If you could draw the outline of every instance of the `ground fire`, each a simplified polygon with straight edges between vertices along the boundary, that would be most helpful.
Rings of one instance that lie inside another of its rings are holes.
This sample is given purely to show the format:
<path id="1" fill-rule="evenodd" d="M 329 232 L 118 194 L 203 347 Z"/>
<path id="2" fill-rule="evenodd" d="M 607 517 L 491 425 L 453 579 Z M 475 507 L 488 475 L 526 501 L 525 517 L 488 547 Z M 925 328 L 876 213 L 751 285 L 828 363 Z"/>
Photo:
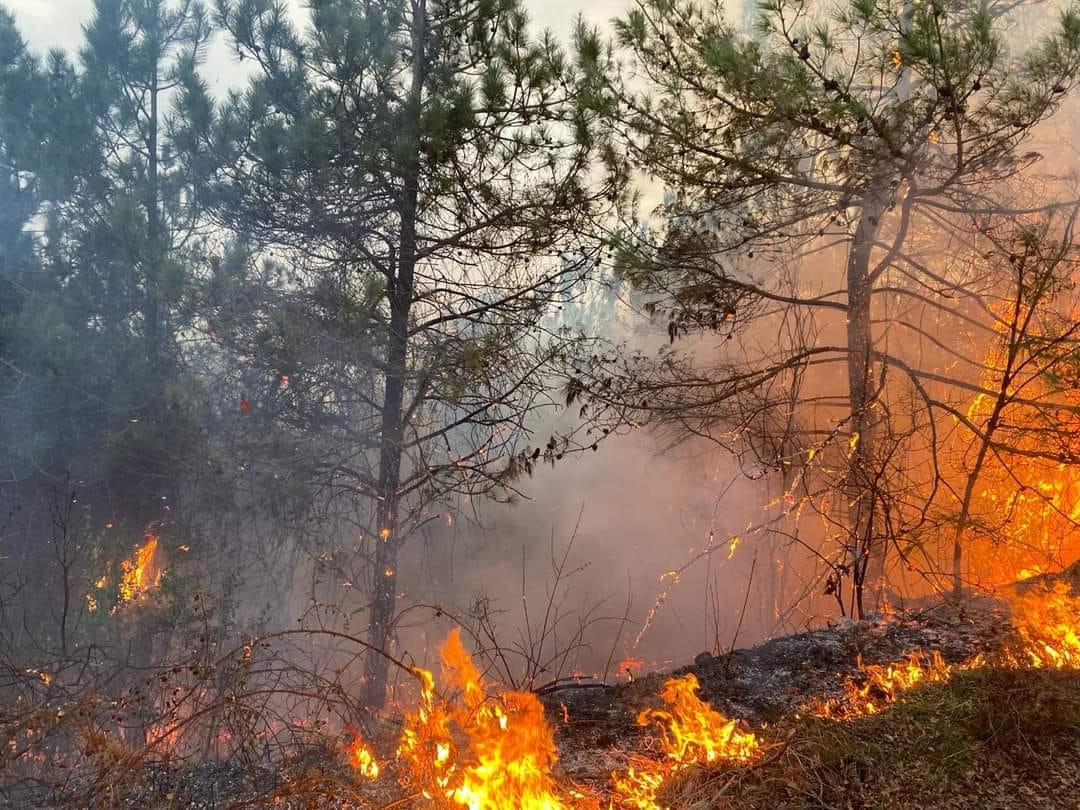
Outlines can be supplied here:
<path id="1" fill-rule="evenodd" d="M 1080 0 L 0 0 L 0 810 L 1000 810 L 1080 806 Z"/>

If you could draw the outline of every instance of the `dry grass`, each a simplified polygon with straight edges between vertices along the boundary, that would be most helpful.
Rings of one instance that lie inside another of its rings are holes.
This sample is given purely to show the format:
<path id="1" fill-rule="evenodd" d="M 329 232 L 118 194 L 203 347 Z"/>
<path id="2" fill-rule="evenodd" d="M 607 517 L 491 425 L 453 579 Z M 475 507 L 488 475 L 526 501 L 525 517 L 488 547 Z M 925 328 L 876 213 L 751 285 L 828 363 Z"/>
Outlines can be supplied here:
<path id="1" fill-rule="evenodd" d="M 799 719 L 774 730 L 776 735 L 791 734 L 789 744 L 756 768 L 690 771 L 668 789 L 665 799 L 669 807 L 690 810 L 721 808 L 776 810 L 783 808 L 941 808 L 1080 808 L 1080 673 L 1037 670 L 984 670 L 961 671 L 947 682 L 930 684 L 912 691 L 887 712 L 842 723 L 813 717 Z"/>

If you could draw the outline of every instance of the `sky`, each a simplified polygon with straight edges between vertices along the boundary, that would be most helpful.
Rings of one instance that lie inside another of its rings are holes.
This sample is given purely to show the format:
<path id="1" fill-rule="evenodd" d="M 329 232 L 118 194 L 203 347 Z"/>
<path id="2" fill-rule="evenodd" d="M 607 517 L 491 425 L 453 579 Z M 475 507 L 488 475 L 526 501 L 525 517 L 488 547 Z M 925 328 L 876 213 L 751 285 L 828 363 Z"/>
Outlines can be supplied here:
<path id="1" fill-rule="evenodd" d="M 93 0 L 0 0 L 0 6 L 5 6 L 14 14 L 20 31 L 35 51 L 44 51 L 56 46 L 73 53 L 81 42 L 81 29 L 90 16 Z M 591 23 L 601 24 L 615 16 L 628 5 L 628 0 L 524 0 L 538 28 L 550 28 L 562 37 L 569 32 L 572 20 L 581 11 Z M 206 76 L 212 84 L 228 83 L 228 74 L 237 70 L 237 65 L 223 48 L 219 47 L 214 50 L 207 65 Z M 303 8 L 304 0 L 288 0 L 298 8 Z"/>

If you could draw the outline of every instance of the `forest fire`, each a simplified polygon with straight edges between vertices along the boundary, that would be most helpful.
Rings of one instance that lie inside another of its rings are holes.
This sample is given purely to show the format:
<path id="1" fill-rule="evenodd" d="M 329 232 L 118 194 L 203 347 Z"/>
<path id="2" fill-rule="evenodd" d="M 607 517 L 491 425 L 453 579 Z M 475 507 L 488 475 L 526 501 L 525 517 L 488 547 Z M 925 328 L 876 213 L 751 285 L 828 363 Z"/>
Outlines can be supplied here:
<path id="1" fill-rule="evenodd" d="M 737 720 L 727 718 L 697 696 L 699 684 L 695 675 L 667 679 L 660 693 L 666 708 L 644 710 L 638 714 L 637 723 L 643 726 L 653 725 L 659 727 L 659 741 L 663 759 L 659 761 L 640 759 L 624 773 L 613 774 L 615 805 L 638 810 L 660 810 L 658 794 L 672 776 L 694 765 L 711 765 L 720 763 L 745 764 L 757 758 L 760 752 L 760 742 L 754 734 L 741 729 Z"/>
<path id="2" fill-rule="evenodd" d="M 1050 587 L 1034 587 L 1012 598 L 1010 602 L 1013 613 L 1012 621 L 1023 642 L 1023 650 L 1029 664 L 1038 668 L 1075 668 L 1080 666 L 1080 596 L 1074 594 L 1068 582 L 1058 580 Z"/>
<path id="3" fill-rule="evenodd" d="M 407 714 L 397 756 L 406 764 L 409 779 L 428 799 L 439 797 L 470 810 L 498 810 L 511 807 L 526 810 L 556 810 L 570 806 L 559 796 L 551 770 L 556 760 L 555 743 L 538 698 L 530 693 L 507 691 L 493 697 L 487 694 L 480 673 L 454 630 L 441 648 L 445 685 L 458 691 L 457 701 L 440 700 L 435 693 L 433 675 L 425 670 L 415 670 L 422 684 L 418 708 Z"/>
<path id="4" fill-rule="evenodd" d="M 537 0 L 0 0 L 0 789 L 0 807 L 430 807 L 472 810 L 676 810 L 742 807 L 992 806 L 1042 784 L 1075 805 L 1080 787 L 1080 622 L 1080 203 L 1071 174 L 1080 130 L 1080 3 L 890 0 L 636 0 L 559 4 Z M 1032 753 L 1043 767 L 1004 773 Z"/>

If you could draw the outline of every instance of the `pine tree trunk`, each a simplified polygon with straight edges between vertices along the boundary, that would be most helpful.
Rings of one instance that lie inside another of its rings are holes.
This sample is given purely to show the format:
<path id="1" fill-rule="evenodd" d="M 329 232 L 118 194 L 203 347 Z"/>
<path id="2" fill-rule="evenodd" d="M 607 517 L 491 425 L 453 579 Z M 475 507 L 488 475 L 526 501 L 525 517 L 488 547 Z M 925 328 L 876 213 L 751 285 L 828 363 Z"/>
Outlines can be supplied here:
<path id="1" fill-rule="evenodd" d="M 847 263 L 847 280 L 848 307 L 847 320 L 848 374 L 851 446 L 848 463 L 846 495 L 853 587 L 853 611 L 859 619 L 866 614 L 864 601 L 866 585 L 878 582 L 883 574 L 883 548 L 877 548 L 874 536 L 874 481 L 875 421 L 871 412 L 873 351 L 871 311 L 873 283 L 870 261 L 888 199 L 886 182 L 879 181 L 872 186 L 863 202 L 860 218 L 849 252 Z"/>
<path id="2" fill-rule="evenodd" d="M 160 283 L 166 251 L 161 209 L 159 149 L 160 123 L 159 119 L 160 97 L 159 75 L 161 56 L 159 49 L 160 19 L 155 15 L 152 30 L 146 33 L 152 43 L 153 51 L 149 56 L 149 109 L 146 124 L 146 183 L 144 203 L 146 209 L 148 246 L 143 265 L 143 290 L 144 347 L 146 363 L 145 379 L 149 384 L 148 412 L 144 416 L 152 425 L 158 440 L 150 460 L 153 477 L 145 476 L 139 487 L 143 496 L 134 504 L 141 528 L 145 529 L 161 517 L 162 498 L 171 498 L 168 478 L 162 476 L 164 469 L 157 467 L 163 460 L 161 445 L 167 430 L 166 401 L 162 390 L 165 382 L 164 341 Z"/>
<path id="3" fill-rule="evenodd" d="M 413 64 L 409 114 L 411 144 L 409 163 L 404 167 L 400 219 L 400 241 L 396 273 L 388 290 L 390 309 L 390 329 L 388 337 L 385 393 L 382 406 L 378 496 L 376 511 L 377 537 L 368 641 L 374 649 L 368 652 L 363 702 L 370 709 L 380 708 L 384 703 L 390 663 L 381 652 L 388 651 L 392 638 L 396 600 L 397 565 L 401 539 L 399 528 L 399 494 L 404 431 L 403 410 L 408 357 L 410 307 L 413 298 L 420 163 L 419 158 L 420 123 L 424 74 L 426 26 L 426 3 L 421 0 L 414 5 L 416 15 L 412 26 Z"/>

